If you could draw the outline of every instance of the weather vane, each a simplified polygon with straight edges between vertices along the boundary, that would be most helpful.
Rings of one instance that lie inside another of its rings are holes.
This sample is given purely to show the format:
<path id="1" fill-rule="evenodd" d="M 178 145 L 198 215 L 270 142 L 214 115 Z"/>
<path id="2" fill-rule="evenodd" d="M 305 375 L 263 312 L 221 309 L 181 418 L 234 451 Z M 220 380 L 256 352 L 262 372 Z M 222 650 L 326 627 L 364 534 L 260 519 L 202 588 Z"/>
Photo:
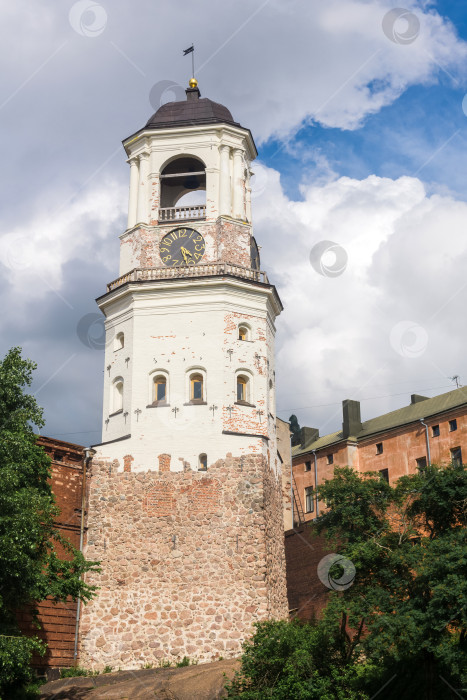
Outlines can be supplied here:
<path id="1" fill-rule="evenodd" d="M 192 81 L 195 81 L 194 59 L 194 44 L 193 44 L 188 48 L 183 51 L 183 56 L 187 55 L 191 53 L 192 57 Z M 191 80 L 190 83 L 191 85 Z"/>

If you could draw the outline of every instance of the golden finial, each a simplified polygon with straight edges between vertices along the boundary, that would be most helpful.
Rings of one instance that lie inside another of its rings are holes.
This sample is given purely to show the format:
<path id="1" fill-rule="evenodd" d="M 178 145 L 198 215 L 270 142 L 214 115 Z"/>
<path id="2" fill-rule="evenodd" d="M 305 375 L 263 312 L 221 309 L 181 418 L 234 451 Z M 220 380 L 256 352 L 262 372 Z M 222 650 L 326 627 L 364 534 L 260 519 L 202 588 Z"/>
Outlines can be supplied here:
<path id="1" fill-rule="evenodd" d="M 190 79 L 189 83 L 189 87 L 192 88 L 196 88 L 198 86 L 198 82 L 194 77 Z"/>

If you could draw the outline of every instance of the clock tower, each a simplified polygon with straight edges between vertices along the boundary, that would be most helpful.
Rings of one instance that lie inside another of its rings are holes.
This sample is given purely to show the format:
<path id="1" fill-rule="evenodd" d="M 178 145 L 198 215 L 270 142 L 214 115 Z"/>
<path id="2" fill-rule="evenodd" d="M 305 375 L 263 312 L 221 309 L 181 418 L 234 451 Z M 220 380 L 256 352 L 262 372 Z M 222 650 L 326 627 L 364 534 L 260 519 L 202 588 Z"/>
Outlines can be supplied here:
<path id="1" fill-rule="evenodd" d="M 255 620 L 287 616 L 280 462 L 276 442 L 274 349 L 275 321 L 283 306 L 261 265 L 252 229 L 250 176 L 251 164 L 257 154 L 251 132 L 235 121 L 227 108 L 201 96 L 196 80 L 192 79 L 184 101 L 163 104 L 142 129 L 123 141 L 130 168 L 128 227 L 120 236 L 120 272 L 97 302 L 105 317 L 106 335 L 102 439 L 96 448 L 89 483 L 86 557 L 101 560 L 102 574 L 89 581 L 101 587 L 96 598 L 83 609 L 80 627 L 80 663 L 97 668 L 110 665 L 126 668 L 163 659 L 175 660 L 184 656 L 204 660 L 237 655 Z"/>

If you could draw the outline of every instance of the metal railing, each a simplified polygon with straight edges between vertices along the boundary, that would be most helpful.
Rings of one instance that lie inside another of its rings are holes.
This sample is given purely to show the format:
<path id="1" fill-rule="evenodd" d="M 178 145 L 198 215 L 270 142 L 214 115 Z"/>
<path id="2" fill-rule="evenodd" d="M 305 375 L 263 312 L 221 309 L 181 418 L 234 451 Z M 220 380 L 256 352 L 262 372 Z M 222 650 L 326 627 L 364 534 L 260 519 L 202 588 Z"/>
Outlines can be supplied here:
<path id="1" fill-rule="evenodd" d="M 220 263 L 203 263 L 196 265 L 169 268 L 169 267 L 138 268 L 130 271 L 107 285 L 107 291 L 109 292 L 129 282 L 152 281 L 170 279 L 178 279 L 193 278 L 226 275 L 238 277 L 252 281 L 269 284 L 267 274 L 263 271 L 253 269 L 229 263 L 222 262 Z"/>
<path id="2" fill-rule="evenodd" d="M 205 218 L 206 214 L 206 205 L 194 205 L 190 206 L 174 207 L 163 208 L 159 208 L 158 222 L 164 222 Z"/>

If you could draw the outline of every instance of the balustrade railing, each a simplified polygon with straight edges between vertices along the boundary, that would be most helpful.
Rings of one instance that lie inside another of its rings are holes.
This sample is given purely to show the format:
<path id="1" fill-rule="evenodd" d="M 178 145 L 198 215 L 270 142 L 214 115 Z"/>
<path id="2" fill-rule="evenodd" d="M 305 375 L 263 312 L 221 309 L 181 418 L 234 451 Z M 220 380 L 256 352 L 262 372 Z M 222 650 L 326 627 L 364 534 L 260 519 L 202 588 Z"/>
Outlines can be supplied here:
<path id="1" fill-rule="evenodd" d="M 159 210 L 159 222 L 198 219 L 206 218 L 206 205 L 193 205 L 191 206 L 161 208 Z"/>
<path id="2" fill-rule="evenodd" d="M 197 265 L 170 268 L 166 267 L 142 268 L 134 269 L 118 278 L 107 285 L 107 291 L 109 292 L 129 282 L 149 281 L 153 281 L 165 279 L 179 279 L 225 275 L 229 275 L 267 284 L 269 283 L 267 275 L 264 271 L 248 268 L 242 266 L 229 263 L 202 263 Z"/>

